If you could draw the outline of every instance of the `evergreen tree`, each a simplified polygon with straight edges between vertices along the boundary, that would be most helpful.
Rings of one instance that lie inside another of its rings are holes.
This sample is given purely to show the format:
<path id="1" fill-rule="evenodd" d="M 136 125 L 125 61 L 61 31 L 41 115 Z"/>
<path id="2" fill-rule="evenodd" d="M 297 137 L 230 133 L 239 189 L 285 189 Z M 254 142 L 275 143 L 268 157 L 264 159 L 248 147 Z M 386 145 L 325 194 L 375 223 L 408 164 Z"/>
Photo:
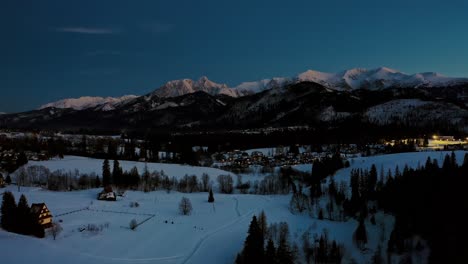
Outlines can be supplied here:
<path id="1" fill-rule="evenodd" d="M 377 170 L 375 164 L 372 164 L 371 168 L 369 172 L 368 186 L 368 190 L 370 194 L 373 194 L 376 186 L 378 176 L 377 175 Z"/>
<path id="2" fill-rule="evenodd" d="M 458 167 L 458 166 L 455 153 L 452 150 L 451 154 L 451 158 L 450 158 L 452 169 L 457 169 Z"/>
<path id="3" fill-rule="evenodd" d="M 235 260 L 235 264 L 243 264 L 244 262 L 243 263 L 243 259 L 241 255 L 241 254 L 238 253 Z"/>
<path id="4" fill-rule="evenodd" d="M 465 153 L 464 157 L 464 161 L 463 162 L 462 167 L 467 168 L 468 168 L 468 153 Z"/>
<path id="5" fill-rule="evenodd" d="M 329 254 L 329 262 L 332 263 L 341 263 L 342 258 L 343 256 L 342 249 L 337 244 L 335 240 L 333 240 Z"/>
<path id="6" fill-rule="evenodd" d="M 365 245 L 367 242 L 367 233 L 363 218 L 361 219 L 357 228 L 354 233 L 354 238 L 356 243 L 360 249 L 363 249 Z"/>
<path id="7" fill-rule="evenodd" d="M 17 207 L 14 195 L 11 192 L 7 191 L 8 192 L 4 192 L 3 197 L 1 209 L 1 226 L 4 230 L 9 231 L 15 231 L 16 229 L 17 210 Z"/>
<path id="8" fill-rule="evenodd" d="M 452 171 L 452 161 L 449 155 L 447 153 L 444 158 L 443 164 L 442 168 L 446 175 L 447 176 L 451 176 L 446 174 L 450 174 Z"/>
<path id="9" fill-rule="evenodd" d="M 10 185 L 12 181 L 11 178 L 10 174 L 8 174 L 5 179 L 5 183 L 9 185 L 9 183 Z"/>
<path id="10" fill-rule="evenodd" d="M 262 263 L 263 261 L 264 245 L 264 241 L 263 241 L 261 232 L 256 216 L 253 216 L 252 220 L 249 227 L 248 234 L 244 244 L 243 257 L 243 263 L 248 264 L 253 264 Z"/>
<path id="11" fill-rule="evenodd" d="M 144 192 L 149 192 L 150 190 L 150 176 L 151 176 L 146 163 L 145 164 L 142 177 L 144 185 Z"/>
<path id="12" fill-rule="evenodd" d="M 211 203 L 213 203 L 215 201 L 214 198 L 212 189 L 210 189 L 209 194 L 208 202 Z"/>
<path id="13" fill-rule="evenodd" d="M 119 162 L 116 158 L 113 163 L 112 178 L 113 183 L 116 185 L 122 185 L 123 180 L 122 179 L 123 172 L 121 167 L 120 166 Z"/>
<path id="14" fill-rule="evenodd" d="M 262 210 L 258 218 L 258 224 L 262 235 L 262 239 L 265 240 L 267 233 L 268 228 L 267 219 L 265 212 Z"/>
<path id="15" fill-rule="evenodd" d="M 468 154 L 467 152 L 464 156 L 464 160 L 462 165 L 461 168 L 460 173 L 461 173 L 460 175 L 467 177 L 464 175 L 468 175 Z"/>
<path id="16" fill-rule="evenodd" d="M 105 187 L 111 184 L 111 175 L 109 161 L 108 159 L 105 159 L 103 163 L 102 172 L 103 183 L 104 187 Z"/>
<path id="17" fill-rule="evenodd" d="M 138 170 L 136 166 L 135 166 L 130 170 L 128 178 L 128 183 L 130 186 L 134 186 L 134 187 L 138 186 L 139 182 L 140 182 L 140 178 Z"/>
<path id="18" fill-rule="evenodd" d="M 294 257 L 292 251 L 288 242 L 284 239 L 282 239 L 279 244 L 277 251 L 277 259 L 278 263 L 285 264 L 294 264 Z"/>
<path id="19" fill-rule="evenodd" d="M 32 232 L 32 218 L 30 212 L 30 208 L 28 204 L 27 198 L 22 194 L 18 203 L 17 212 L 18 220 L 17 218 L 18 229 L 18 233 L 25 234 L 31 234 Z"/>
<path id="20" fill-rule="evenodd" d="M 276 249 L 272 240 L 273 239 L 269 239 L 267 245 L 265 252 L 265 254 L 264 263 L 269 264 L 273 264 L 277 263 L 276 253 Z"/>
<path id="21" fill-rule="evenodd" d="M 100 176 L 96 176 L 95 181 L 95 188 L 99 188 L 101 185 L 101 181 L 99 177 Z"/>

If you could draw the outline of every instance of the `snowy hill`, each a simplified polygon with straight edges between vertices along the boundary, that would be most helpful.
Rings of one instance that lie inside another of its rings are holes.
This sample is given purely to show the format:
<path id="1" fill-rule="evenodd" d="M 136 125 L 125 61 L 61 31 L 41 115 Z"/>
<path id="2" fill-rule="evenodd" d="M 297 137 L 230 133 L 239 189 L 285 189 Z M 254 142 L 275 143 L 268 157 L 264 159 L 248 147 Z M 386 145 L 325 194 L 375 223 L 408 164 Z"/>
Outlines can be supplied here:
<path id="1" fill-rule="evenodd" d="M 423 101 L 419 99 L 397 99 L 399 100 L 394 100 L 378 105 L 369 108 L 364 114 L 365 117 L 369 119 L 370 122 L 382 125 L 391 123 L 397 121 L 403 121 L 422 124 L 432 122 L 435 120 L 445 120 L 451 123 L 451 124 L 463 126 L 468 118 L 468 111 L 453 104 L 428 101 Z"/>
<path id="2" fill-rule="evenodd" d="M 128 101 L 138 97 L 134 95 L 126 95 L 121 97 L 116 98 L 112 97 L 94 97 L 86 96 L 78 98 L 69 98 L 46 104 L 39 107 L 39 109 L 42 109 L 50 107 L 59 108 L 69 108 L 77 110 L 80 110 L 97 107 L 98 106 L 102 106 L 101 110 L 106 111 L 113 110 L 116 105 L 120 103 Z"/>

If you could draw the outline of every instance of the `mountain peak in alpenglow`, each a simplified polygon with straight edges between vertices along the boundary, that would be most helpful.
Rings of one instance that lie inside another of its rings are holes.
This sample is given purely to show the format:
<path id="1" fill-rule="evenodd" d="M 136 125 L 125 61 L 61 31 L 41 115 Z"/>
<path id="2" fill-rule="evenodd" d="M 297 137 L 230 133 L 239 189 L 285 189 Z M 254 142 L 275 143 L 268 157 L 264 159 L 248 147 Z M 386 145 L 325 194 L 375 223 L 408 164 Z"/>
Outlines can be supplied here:
<path id="1" fill-rule="evenodd" d="M 463 83 L 468 83 L 468 78 L 458 78 L 448 77 L 436 72 L 425 72 L 413 74 L 409 74 L 393 69 L 386 67 L 379 67 L 374 69 L 354 68 L 335 73 L 330 73 L 313 70 L 308 70 L 291 77 L 276 77 L 254 81 L 243 82 L 238 85 L 233 87 L 212 81 L 206 76 L 201 76 L 198 80 L 186 79 L 173 80 L 167 82 L 149 94 L 149 96 L 156 96 L 162 98 L 176 97 L 197 92 L 202 91 L 214 96 L 219 95 L 224 95 L 232 97 L 238 97 L 258 93 L 266 90 L 285 87 L 288 85 L 303 82 L 314 82 L 334 90 L 350 90 L 361 89 L 376 90 L 394 87 L 440 87 L 451 86 Z M 113 110 L 115 105 L 135 98 L 138 96 L 130 95 L 117 98 L 109 97 L 85 97 L 65 99 L 43 105 L 39 109 L 50 107 L 63 108 L 72 108 L 76 110 L 80 110 L 100 106 L 102 110 Z"/>
<path id="2" fill-rule="evenodd" d="M 426 87 L 439 86 L 450 86 L 455 84 L 468 82 L 468 78 L 457 78 L 447 77 L 441 74 L 432 72 L 419 73 L 410 75 L 391 68 L 383 67 L 372 69 L 354 68 L 336 73 L 328 73 L 310 70 L 300 74 L 294 79 L 297 81 L 310 81 L 319 83 L 329 88 L 338 90 L 371 89 L 369 90 L 382 89 L 392 87 L 417 87 L 422 86 Z"/>
<path id="3" fill-rule="evenodd" d="M 81 110 L 96 107 L 102 105 L 106 105 L 105 110 L 112 110 L 115 105 L 137 98 L 139 96 L 133 95 L 125 95 L 125 96 L 114 98 L 116 97 L 97 97 L 85 96 L 77 98 L 69 98 L 45 104 L 39 107 L 39 109 L 42 109 L 50 107 L 59 108 L 69 108 L 77 110 Z"/>
<path id="4" fill-rule="evenodd" d="M 190 79 L 186 79 L 174 80 L 168 82 L 151 93 L 151 95 L 155 95 L 159 97 L 175 97 L 183 95 L 200 91 L 203 91 L 212 95 L 224 94 L 229 96 L 236 97 L 240 95 L 232 89 L 228 88 L 227 84 L 222 84 L 216 83 L 210 80 L 206 76 L 202 76 L 196 81 Z"/>

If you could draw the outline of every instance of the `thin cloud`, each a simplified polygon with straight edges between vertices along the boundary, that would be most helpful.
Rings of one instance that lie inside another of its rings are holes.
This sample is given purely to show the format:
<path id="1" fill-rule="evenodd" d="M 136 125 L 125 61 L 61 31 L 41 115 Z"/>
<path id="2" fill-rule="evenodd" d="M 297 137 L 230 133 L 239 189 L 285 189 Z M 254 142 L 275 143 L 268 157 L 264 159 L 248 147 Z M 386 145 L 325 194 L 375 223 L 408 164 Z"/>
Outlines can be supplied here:
<path id="1" fill-rule="evenodd" d="M 121 32 L 120 30 L 109 28 L 102 28 L 84 27 L 59 27 L 61 28 L 56 28 L 56 31 L 59 32 L 70 33 L 89 34 L 103 35 L 104 34 L 117 34 Z"/>

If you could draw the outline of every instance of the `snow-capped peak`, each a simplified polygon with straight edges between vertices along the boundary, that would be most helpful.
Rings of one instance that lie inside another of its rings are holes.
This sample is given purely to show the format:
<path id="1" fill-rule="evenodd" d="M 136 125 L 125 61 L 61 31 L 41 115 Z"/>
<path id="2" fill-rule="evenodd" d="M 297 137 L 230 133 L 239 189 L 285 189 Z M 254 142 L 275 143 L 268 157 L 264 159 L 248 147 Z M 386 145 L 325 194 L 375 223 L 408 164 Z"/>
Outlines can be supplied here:
<path id="1" fill-rule="evenodd" d="M 371 89 L 369 90 L 383 89 L 391 87 L 426 87 L 449 86 L 464 83 L 468 83 L 468 78 L 457 78 L 447 77 L 441 74 L 433 72 L 425 72 L 410 75 L 391 68 L 383 67 L 373 69 L 355 68 L 335 73 L 330 73 L 313 70 L 308 70 L 293 77 L 288 78 L 282 77 L 277 77 L 255 81 L 243 82 L 238 85 L 231 88 L 224 84 L 217 83 L 210 80 L 204 75 L 197 80 L 187 79 L 173 80 L 168 82 L 145 97 L 148 101 L 153 96 L 164 98 L 175 97 L 197 92 L 202 91 L 212 95 L 225 95 L 233 97 L 238 97 L 261 92 L 269 89 L 282 88 L 290 84 L 302 82 L 314 82 L 322 85 L 329 89 L 338 90 Z M 78 110 L 96 107 L 96 110 L 108 111 L 114 109 L 119 104 L 138 97 L 133 95 L 130 95 L 117 98 L 109 97 L 85 97 L 66 99 L 43 105 L 38 109 L 43 109 L 48 107 L 63 108 L 71 108 Z"/>
<path id="2" fill-rule="evenodd" d="M 138 97 L 134 95 L 126 95 L 121 97 L 116 98 L 112 97 L 94 97 L 86 96 L 78 98 L 69 98 L 46 104 L 39 107 L 39 109 L 42 109 L 50 107 L 59 108 L 69 108 L 77 110 L 81 110 L 95 107 L 102 106 L 102 110 L 106 111 L 113 110 L 115 105 Z"/>
<path id="3" fill-rule="evenodd" d="M 438 73 L 429 72 L 410 75 L 387 67 L 382 67 L 374 69 L 355 68 L 336 73 L 327 73 L 310 70 L 300 74 L 295 79 L 296 82 L 305 81 L 310 81 L 319 83 L 329 88 L 341 90 L 356 89 L 381 89 L 391 87 L 397 87 L 424 86 L 428 87 L 433 86 L 447 86 L 463 82 L 468 82 L 468 78 L 455 78 L 447 77 Z"/>
<path id="4" fill-rule="evenodd" d="M 231 89 L 225 84 L 219 84 L 210 80 L 205 76 L 203 76 L 196 81 L 189 79 L 174 80 L 168 82 L 153 92 L 152 95 L 155 95 L 159 97 L 175 97 L 199 91 L 203 91 L 213 95 L 223 94 L 235 97 L 239 96 L 237 92 Z"/>
<path id="5" fill-rule="evenodd" d="M 267 90 L 275 88 L 283 87 L 284 86 L 290 82 L 290 79 L 286 78 L 278 77 L 274 77 L 276 78 L 268 79 L 264 79 L 259 81 L 245 82 L 242 83 L 233 88 L 235 90 L 241 95 L 245 95 L 258 93 Z"/>
<path id="6" fill-rule="evenodd" d="M 213 95 L 223 94 L 235 97 L 257 93 L 274 88 L 279 88 L 291 84 L 301 82 L 316 82 L 330 89 L 341 90 L 364 89 L 382 89 L 390 87 L 440 86 L 451 85 L 461 82 L 468 82 L 467 78 L 449 78 L 437 73 L 428 72 L 410 75 L 391 68 L 383 67 L 372 69 L 354 68 L 336 73 L 330 73 L 313 70 L 308 70 L 293 77 L 288 78 L 282 77 L 277 77 L 255 81 L 244 82 L 231 88 L 225 84 L 221 84 L 210 81 L 206 76 L 202 76 L 196 81 L 189 79 L 174 80 L 167 83 L 151 94 L 161 97 L 174 97 L 199 91 L 203 91 Z"/>

